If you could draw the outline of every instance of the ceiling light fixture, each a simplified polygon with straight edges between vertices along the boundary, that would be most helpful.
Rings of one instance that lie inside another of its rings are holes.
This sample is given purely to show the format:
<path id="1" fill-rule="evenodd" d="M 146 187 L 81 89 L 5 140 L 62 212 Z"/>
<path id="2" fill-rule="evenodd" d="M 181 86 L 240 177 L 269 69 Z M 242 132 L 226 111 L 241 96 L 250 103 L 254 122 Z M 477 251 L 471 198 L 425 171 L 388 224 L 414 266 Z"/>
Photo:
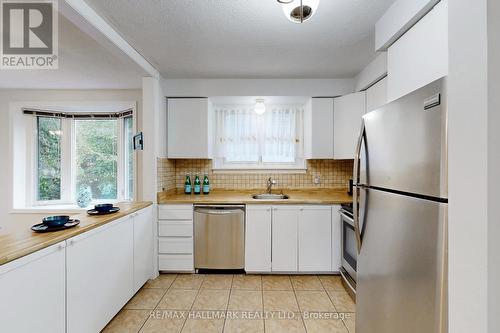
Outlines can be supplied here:
<path id="1" fill-rule="evenodd" d="M 283 11 L 286 17 L 291 21 L 295 23 L 302 23 L 311 18 L 315 13 L 317 9 L 319 4 L 319 0 L 277 0 L 282 6 Z"/>
<path id="2" fill-rule="evenodd" d="M 264 99 L 260 98 L 255 100 L 257 101 L 256 102 L 254 107 L 254 111 L 259 115 L 261 115 L 265 113 L 266 109 L 266 107 L 264 103 Z"/>

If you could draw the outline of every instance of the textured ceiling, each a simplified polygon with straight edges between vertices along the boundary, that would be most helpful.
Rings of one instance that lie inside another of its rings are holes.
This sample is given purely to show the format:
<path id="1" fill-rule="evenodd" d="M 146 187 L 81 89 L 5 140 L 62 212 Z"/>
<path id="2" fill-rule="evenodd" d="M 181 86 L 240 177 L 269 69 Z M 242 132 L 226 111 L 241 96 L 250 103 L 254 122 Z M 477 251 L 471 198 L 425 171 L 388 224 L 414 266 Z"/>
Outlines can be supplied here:
<path id="1" fill-rule="evenodd" d="M 395 0 L 321 0 L 316 15 L 309 21 L 301 25 L 288 22 L 277 0 L 86 0 L 98 13 L 104 17 L 144 56 L 167 78 L 345 78 L 354 76 L 374 58 L 374 24 Z"/>
<path id="2" fill-rule="evenodd" d="M 0 71 L 0 88 L 50 89 L 136 89 L 142 87 L 142 78 L 145 74 L 128 56 L 115 52 L 97 42 L 86 33 L 82 31 L 63 15 L 59 15 L 59 70 L 8 70 Z"/>

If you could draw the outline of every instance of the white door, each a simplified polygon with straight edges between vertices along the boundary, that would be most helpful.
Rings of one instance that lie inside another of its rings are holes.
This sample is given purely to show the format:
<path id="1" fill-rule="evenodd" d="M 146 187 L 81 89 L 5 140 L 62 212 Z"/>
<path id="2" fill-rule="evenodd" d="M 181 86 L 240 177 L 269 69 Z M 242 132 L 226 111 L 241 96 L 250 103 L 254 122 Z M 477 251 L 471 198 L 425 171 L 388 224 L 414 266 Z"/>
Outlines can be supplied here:
<path id="1" fill-rule="evenodd" d="M 306 206 L 301 209 L 298 232 L 298 245 L 299 271 L 304 272 L 326 272 L 331 271 L 332 267 L 331 251 L 332 247 L 332 219 L 331 206 Z"/>
<path id="2" fill-rule="evenodd" d="M 246 205 L 246 221 L 245 244 L 245 270 L 248 272 L 271 272 L 271 229 L 272 221 L 271 206 L 253 205 Z"/>
<path id="3" fill-rule="evenodd" d="M 310 144 L 311 144 L 310 151 L 310 156 L 307 158 L 316 159 L 332 159 L 334 155 L 334 102 L 333 98 L 312 98 L 311 107 L 311 127 L 309 130 L 311 135 Z"/>
<path id="4" fill-rule="evenodd" d="M 124 217 L 111 223 L 67 240 L 67 330 L 71 333 L 79 333 L 100 332 L 133 295 L 133 226 L 131 217 Z"/>
<path id="5" fill-rule="evenodd" d="M 356 143 L 359 135 L 362 117 L 365 113 L 366 109 L 365 91 L 355 93 L 336 98 L 334 100 L 334 159 L 353 159 L 354 157 Z"/>
<path id="6" fill-rule="evenodd" d="M 339 272 L 340 267 L 342 266 L 341 262 L 342 254 L 342 243 L 341 245 L 342 229 L 341 220 L 340 216 L 339 211 L 341 207 L 340 205 L 333 205 L 332 208 L 332 272 Z"/>
<path id="7" fill-rule="evenodd" d="M 6 264 L 0 267 L 0 332 L 33 333 L 65 333 L 65 312 L 66 308 L 65 299 L 65 241 Z"/>
<path id="8" fill-rule="evenodd" d="M 137 292 L 152 275 L 153 269 L 153 253 L 154 249 L 153 228 L 153 208 L 150 206 L 134 214 L 133 221 L 134 253 L 134 292 Z"/>
<path id="9" fill-rule="evenodd" d="M 298 230 L 298 223 L 300 211 L 300 207 L 290 206 L 282 206 L 273 208 L 272 221 L 272 271 L 277 272 L 294 272 L 298 270 L 298 260 L 297 256 L 298 246 L 298 240 L 297 236 Z"/>

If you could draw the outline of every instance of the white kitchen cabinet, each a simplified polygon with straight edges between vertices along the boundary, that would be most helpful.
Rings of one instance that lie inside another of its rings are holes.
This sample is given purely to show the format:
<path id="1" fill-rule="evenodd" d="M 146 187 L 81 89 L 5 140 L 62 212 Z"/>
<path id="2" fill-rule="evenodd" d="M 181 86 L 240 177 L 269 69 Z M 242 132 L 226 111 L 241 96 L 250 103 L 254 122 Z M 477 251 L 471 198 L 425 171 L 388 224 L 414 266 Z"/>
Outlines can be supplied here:
<path id="1" fill-rule="evenodd" d="M 341 207 L 340 205 L 334 205 L 331 207 L 332 211 L 332 231 L 331 235 L 332 243 L 332 247 L 331 251 L 332 255 L 332 272 L 339 272 L 339 268 L 341 267 L 342 249 L 341 239 L 342 235 L 342 229 L 341 220 L 340 216 L 339 211 Z"/>
<path id="2" fill-rule="evenodd" d="M 447 1 L 442 0 L 428 13 L 400 38 L 392 45 L 388 48 L 388 101 L 392 101 L 420 88 L 448 74 L 448 8 Z"/>
<path id="3" fill-rule="evenodd" d="M 292 206 L 285 206 L 274 207 L 272 213 L 272 272 L 294 272 L 298 270 L 298 226 L 300 207 Z"/>
<path id="4" fill-rule="evenodd" d="M 307 159 L 332 159 L 334 156 L 334 102 L 333 98 L 312 98 L 311 100 L 310 107 L 306 108 L 304 123 L 305 127 L 305 154 Z"/>
<path id="5" fill-rule="evenodd" d="M 179 272 L 190 272 L 194 271 L 194 259 L 193 255 L 194 251 L 193 232 L 193 205 L 185 204 L 187 205 L 159 205 L 158 238 L 158 266 L 160 271 Z"/>
<path id="6" fill-rule="evenodd" d="M 366 113 L 370 112 L 379 108 L 387 104 L 387 85 L 388 77 L 386 77 L 376 83 L 366 90 Z"/>
<path id="7" fill-rule="evenodd" d="M 360 129 L 362 117 L 365 113 L 366 109 L 366 99 L 365 92 L 359 92 L 339 97 L 334 99 L 334 159 L 354 159 L 355 148 Z"/>
<path id="8" fill-rule="evenodd" d="M 133 249 L 134 253 L 133 255 L 134 273 L 134 293 L 138 291 L 152 276 L 154 243 L 153 236 L 153 207 L 151 206 L 134 213 L 131 217 L 133 220 L 133 241 L 134 245 Z"/>
<path id="9" fill-rule="evenodd" d="M 332 211 L 331 206 L 305 206 L 300 209 L 300 215 L 298 223 L 298 270 L 301 272 L 328 272 L 332 270 Z"/>
<path id="10" fill-rule="evenodd" d="M 65 333 L 65 309 L 66 311 L 65 288 L 65 242 L 61 242 L 1 266 L 0 267 L 0 332 L 39 333 Z"/>
<path id="11" fill-rule="evenodd" d="M 208 98 L 169 98 L 167 102 L 168 132 L 168 158 L 189 159 L 211 159 L 212 142 L 211 133 L 212 121 L 210 103 Z"/>
<path id="12" fill-rule="evenodd" d="M 246 205 L 246 220 L 245 243 L 245 268 L 246 272 L 271 272 L 271 235 L 272 217 L 271 206 L 257 205 Z"/>
<path id="13" fill-rule="evenodd" d="M 67 296 L 67 332 L 77 333 L 100 332 L 133 295 L 134 286 L 133 281 L 133 219 L 127 216 L 95 229 L 67 240 L 66 256 Z"/>

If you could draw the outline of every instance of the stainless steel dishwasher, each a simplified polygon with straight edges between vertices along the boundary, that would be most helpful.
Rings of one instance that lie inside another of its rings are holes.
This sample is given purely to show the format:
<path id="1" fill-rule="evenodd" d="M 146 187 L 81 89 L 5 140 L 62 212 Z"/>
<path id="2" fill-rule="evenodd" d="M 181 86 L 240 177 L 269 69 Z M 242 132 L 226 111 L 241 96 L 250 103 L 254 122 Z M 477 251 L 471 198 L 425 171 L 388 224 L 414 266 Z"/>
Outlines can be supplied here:
<path id="1" fill-rule="evenodd" d="M 245 206 L 241 205 L 196 205 L 194 211 L 194 255 L 195 269 L 244 269 L 245 229 Z"/>

